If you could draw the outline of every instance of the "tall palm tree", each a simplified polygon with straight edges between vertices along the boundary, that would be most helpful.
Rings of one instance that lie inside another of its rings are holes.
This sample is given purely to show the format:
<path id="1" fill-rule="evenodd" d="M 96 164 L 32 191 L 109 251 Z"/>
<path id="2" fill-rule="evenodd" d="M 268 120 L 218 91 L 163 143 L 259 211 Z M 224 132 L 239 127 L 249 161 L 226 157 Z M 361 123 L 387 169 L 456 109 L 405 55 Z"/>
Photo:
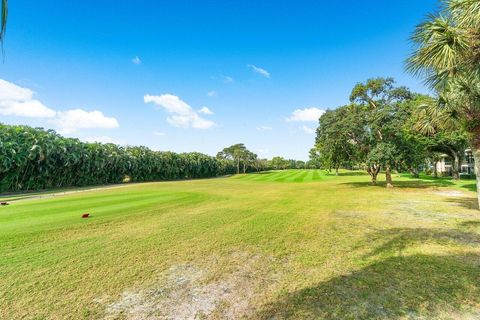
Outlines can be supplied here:
<path id="1" fill-rule="evenodd" d="M 477 189 L 478 201 L 480 206 L 480 0 L 445 0 L 439 13 L 430 15 L 422 24 L 418 25 L 412 37 L 415 48 L 407 63 L 407 70 L 418 76 L 423 77 L 430 86 L 438 92 L 440 103 L 433 105 L 430 114 L 432 118 L 441 115 L 457 122 L 462 125 L 468 135 L 475 161 L 475 169 L 477 177 Z"/>
<path id="2" fill-rule="evenodd" d="M 4 40 L 6 32 L 7 21 L 8 11 L 8 0 L 2 0 L 1 4 L 1 8 L 0 27 L 0 43 L 3 45 Z"/>

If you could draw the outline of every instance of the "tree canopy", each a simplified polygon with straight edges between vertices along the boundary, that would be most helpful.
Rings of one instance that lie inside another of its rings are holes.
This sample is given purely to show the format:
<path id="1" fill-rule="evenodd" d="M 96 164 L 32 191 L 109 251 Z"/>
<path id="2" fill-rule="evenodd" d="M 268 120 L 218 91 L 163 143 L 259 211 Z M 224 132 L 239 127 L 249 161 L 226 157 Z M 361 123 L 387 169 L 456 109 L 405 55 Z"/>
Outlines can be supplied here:
<path id="1" fill-rule="evenodd" d="M 418 25 L 412 37 L 415 47 L 407 63 L 407 70 L 417 76 L 423 78 L 428 85 L 437 92 L 438 98 L 432 103 L 428 104 L 425 110 L 428 117 L 438 122 L 448 119 L 445 123 L 450 124 L 458 123 L 465 131 L 475 159 L 475 167 L 477 178 L 477 188 L 478 200 L 480 204 L 480 2 L 476 0 L 446 0 L 438 12 L 429 15 L 424 22 Z"/>

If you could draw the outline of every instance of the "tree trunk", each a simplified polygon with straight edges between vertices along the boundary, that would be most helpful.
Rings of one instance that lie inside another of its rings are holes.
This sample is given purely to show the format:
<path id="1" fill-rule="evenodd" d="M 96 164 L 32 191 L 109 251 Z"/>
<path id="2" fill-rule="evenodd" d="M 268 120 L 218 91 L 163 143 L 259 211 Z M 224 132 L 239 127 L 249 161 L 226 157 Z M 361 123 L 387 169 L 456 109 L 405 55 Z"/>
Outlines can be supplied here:
<path id="1" fill-rule="evenodd" d="M 455 150 L 451 149 L 450 150 L 450 155 L 451 155 L 453 159 L 452 164 L 452 177 L 454 180 L 458 180 L 459 178 L 460 159 L 457 152 Z"/>
<path id="2" fill-rule="evenodd" d="M 336 171 L 336 175 L 337 177 L 339 173 L 339 169 L 337 166 Z"/>
<path id="3" fill-rule="evenodd" d="M 245 175 L 246 171 L 246 164 L 244 161 L 243 166 L 243 172 Z"/>
<path id="4" fill-rule="evenodd" d="M 418 167 L 412 167 L 410 171 L 411 171 L 412 176 L 415 178 L 419 178 L 419 172 Z"/>
<path id="5" fill-rule="evenodd" d="M 437 178 L 438 178 L 438 171 L 437 167 L 438 161 L 434 161 L 434 177 Z"/>
<path id="6" fill-rule="evenodd" d="M 460 163 L 458 155 L 455 152 L 454 154 L 454 158 L 452 164 L 452 177 L 454 180 L 458 180 L 459 178 L 459 169 Z"/>
<path id="7" fill-rule="evenodd" d="M 369 166 L 367 167 L 367 171 L 371 177 L 371 179 L 372 185 L 376 185 L 377 181 L 377 176 L 380 170 L 380 166 L 376 165 L 372 165 L 374 166 Z"/>
<path id="8" fill-rule="evenodd" d="M 472 154 L 473 152 L 475 170 L 477 185 L 477 194 L 479 209 L 480 207 L 480 148 L 479 147 L 473 148 L 472 149 Z"/>
<path id="9" fill-rule="evenodd" d="M 240 170 L 240 160 L 238 157 L 237 162 L 237 174 L 239 174 Z"/>
<path id="10" fill-rule="evenodd" d="M 393 188 L 393 184 L 392 180 L 391 171 L 390 165 L 387 165 L 385 175 L 387 184 L 386 187 L 389 188 Z"/>

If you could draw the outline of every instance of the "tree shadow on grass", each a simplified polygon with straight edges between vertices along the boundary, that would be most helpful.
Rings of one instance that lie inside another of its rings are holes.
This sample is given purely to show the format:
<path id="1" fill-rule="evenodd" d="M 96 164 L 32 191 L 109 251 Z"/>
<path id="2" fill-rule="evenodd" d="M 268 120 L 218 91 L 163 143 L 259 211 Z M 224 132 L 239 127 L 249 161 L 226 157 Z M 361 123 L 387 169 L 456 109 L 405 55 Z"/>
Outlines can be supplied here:
<path id="1" fill-rule="evenodd" d="M 402 254 L 404 250 L 411 246 L 419 244 L 434 243 L 442 245 L 453 244 L 467 246 L 480 246 L 480 234 L 473 232 L 467 232 L 455 229 L 429 228 L 395 228 L 391 229 L 383 230 L 371 234 L 368 238 L 370 242 L 382 241 L 384 239 L 388 239 L 387 241 L 373 250 L 366 258 L 387 253 Z"/>
<path id="2" fill-rule="evenodd" d="M 371 264 L 352 273 L 338 276 L 312 286 L 281 295 L 277 301 L 263 306 L 256 314 L 254 318 L 269 319 L 399 319 L 413 318 L 438 319 L 444 318 L 455 319 L 463 316 L 480 317 L 478 306 L 480 302 L 480 254 L 451 255 L 428 255 L 422 254 L 404 255 L 391 255 L 397 251 L 402 251 L 411 245 L 431 241 L 440 244 L 447 242 L 455 242 L 461 245 L 469 244 L 476 245 L 480 244 L 480 234 L 465 232 L 452 229 L 420 229 L 392 229 L 374 233 L 369 240 L 374 243 L 384 238 L 388 239 L 368 256 L 388 256 L 384 259 L 375 261 Z"/>
<path id="3" fill-rule="evenodd" d="M 480 227 L 480 221 L 467 221 L 460 223 L 460 225 L 461 227 L 472 228 Z"/>
<path id="4" fill-rule="evenodd" d="M 384 319 L 426 318 L 431 319 L 448 318 L 453 319 L 461 316 L 463 309 L 472 308 L 480 302 L 480 273 L 479 262 L 480 256 L 471 254 L 466 256 L 454 255 L 443 256 L 425 255 L 416 255 L 391 257 L 382 261 L 374 263 L 360 270 L 347 275 L 336 277 L 325 282 L 291 293 L 286 294 L 277 301 L 260 310 L 256 317 L 263 319 Z M 480 311 L 475 314 L 480 317 Z"/>
<path id="5" fill-rule="evenodd" d="M 470 191 L 475 192 L 477 191 L 477 187 L 476 183 L 472 183 L 470 184 L 460 185 L 459 187 L 466 189 Z"/>
<path id="6" fill-rule="evenodd" d="M 437 184 L 445 184 L 446 186 L 455 184 L 453 179 L 450 177 L 436 177 L 429 175 L 423 175 L 422 174 L 420 178 L 413 177 L 412 175 L 401 175 L 404 177 L 414 180 L 418 180 L 420 179 L 426 181 L 431 181 L 436 183 Z M 471 191 L 476 192 L 477 188 L 475 179 L 466 179 L 472 181 L 472 183 L 464 184 L 458 184 L 458 187 Z M 465 181 L 463 178 L 459 181 Z"/>
<path id="7" fill-rule="evenodd" d="M 367 176 L 368 174 L 368 173 L 360 171 L 350 171 L 346 172 L 340 172 L 339 171 L 338 176 Z M 329 175 L 337 175 L 333 172 L 330 172 Z"/>
<path id="8" fill-rule="evenodd" d="M 454 185 L 454 183 L 448 180 L 434 180 L 430 181 L 414 180 L 409 180 L 407 181 L 393 181 L 394 188 L 410 188 L 425 189 L 435 187 L 446 187 Z M 372 187 L 382 188 L 386 188 L 386 181 L 379 181 L 375 186 L 370 182 L 347 182 L 342 184 L 347 185 L 357 188 Z"/>
<path id="9" fill-rule="evenodd" d="M 454 197 L 453 197 L 451 198 L 449 198 L 445 199 L 446 202 L 453 203 L 458 205 L 467 209 L 476 210 L 478 210 L 479 209 L 478 202 L 477 198 Z"/>

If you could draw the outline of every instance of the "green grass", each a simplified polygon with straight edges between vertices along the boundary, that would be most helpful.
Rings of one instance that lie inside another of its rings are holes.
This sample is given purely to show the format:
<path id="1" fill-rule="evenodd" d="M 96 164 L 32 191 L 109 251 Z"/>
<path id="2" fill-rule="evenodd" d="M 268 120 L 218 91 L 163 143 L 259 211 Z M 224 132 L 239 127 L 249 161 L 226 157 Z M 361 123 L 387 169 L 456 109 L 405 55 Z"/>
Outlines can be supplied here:
<path id="1" fill-rule="evenodd" d="M 387 191 L 381 178 L 378 186 L 369 186 L 369 176 L 359 172 L 341 171 L 339 176 L 316 170 L 288 170 L 204 180 L 135 184 L 61 195 L 45 194 L 6 196 L 2 198 L 12 200 L 9 206 L 0 207 L 0 319 L 129 319 L 176 316 L 185 317 L 196 313 L 198 318 L 372 319 L 464 319 L 480 317 L 480 214 L 476 207 L 473 181 L 394 176 L 396 188 Z M 91 212 L 92 218 L 80 219 L 83 212 Z"/>
<path id="2" fill-rule="evenodd" d="M 279 170 L 277 171 L 273 171 L 256 173 L 239 175 L 235 176 L 234 179 L 246 181 L 257 182 L 312 182 L 321 181 L 326 179 L 330 179 L 334 176 L 328 175 L 324 170 Z"/>

